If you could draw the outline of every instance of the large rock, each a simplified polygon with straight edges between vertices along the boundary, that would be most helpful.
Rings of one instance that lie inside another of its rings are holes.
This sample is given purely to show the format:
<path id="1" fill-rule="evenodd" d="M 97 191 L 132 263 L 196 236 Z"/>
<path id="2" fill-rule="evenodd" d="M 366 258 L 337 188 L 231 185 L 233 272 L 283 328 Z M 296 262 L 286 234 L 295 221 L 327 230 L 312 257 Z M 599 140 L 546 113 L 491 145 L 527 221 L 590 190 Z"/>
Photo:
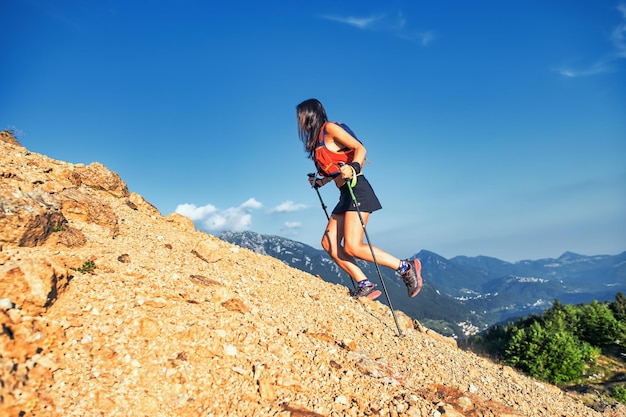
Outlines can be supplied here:
<path id="1" fill-rule="evenodd" d="M 0 141 L 3 141 L 10 144 L 18 146 L 21 146 L 19 142 L 17 140 L 14 134 L 10 131 L 4 130 L 5 131 L 0 131 Z"/>
<path id="2" fill-rule="evenodd" d="M 160 216 L 160 213 L 156 207 L 147 201 L 140 195 L 134 192 L 129 195 L 127 202 L 128 206 L 134 209 L 141 210 L 151 215 L 156 216 Z"/>
<path id="3" fill-rule="evenodd" d="M 81 223 L 89 225 L 98 225 L 108 231 L 110 236 L 115 237 L 119 231 L 118 217 L 110 205 L 102 200 L 80 190 L 72 187 L 61 192 L 60 197 L 62 206 L 61 210 L 64 216 L 70 221 L 76 223 Z"/>
<path id="4" fill-rule="evenodd" d="M 35 190 L 29 193 L 24 192 L 8 183 L 0 182 L 0 245 L 8 244 L 10 245 L 32 247 L 42 245 L 54 230 L 62 229 L 68 222 L 60 211 L 60 205 L 58 197 Z"/>
<path id="5" fill-rule="evenodd" d="M 111 171 L 98 162 L 94 162 L 87 166 L 77 165 L 74 169 L 74 173 L 73 182 L 78 186 L 82 184 L 93 189 L 106 191 L 116 197 L 128 197 L 130 194 L 126 185 L 121 179 L 117 173 Z"/>
<path id="6" fill-rule="evenodd" d="M 42 313 L 52 304 L 68 285 L 70 278 L 67 268 L 63 265 L 45 256 L 25 252 L 4 250 L 0 255 L 0 299 L 8 299 L 24 312 L 30 315 L 37 315 Z"/>

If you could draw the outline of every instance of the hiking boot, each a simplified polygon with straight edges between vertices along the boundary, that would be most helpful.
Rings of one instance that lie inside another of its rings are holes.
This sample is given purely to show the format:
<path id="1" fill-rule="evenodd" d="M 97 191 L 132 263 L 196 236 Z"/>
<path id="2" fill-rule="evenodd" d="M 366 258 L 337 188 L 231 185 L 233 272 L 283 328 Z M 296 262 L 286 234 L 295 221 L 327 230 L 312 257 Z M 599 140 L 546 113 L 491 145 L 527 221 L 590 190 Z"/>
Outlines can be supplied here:
<path id="1" fill-rule="evenodd" d="M 420 292 L 423 283 L 421 275 L 421 263 L 418 259 L 414 259 L 413 262 L 409 262 L 410 268 L 406 271 L 400 275 L 405 284 L 406 284 L 409 297 L 414 297 Z"/>
<path id="2" fill-rule="evenodd" d="M 350 296 L 355 299 L 361 297 L 365 297 L 371 300 L 373 300 L 377 298 L 381 295 L 380 291 L 376 289 L 376 285 L 373 284 L 369 286 L 357 286 L 357 288 L 350 292 Z"/>

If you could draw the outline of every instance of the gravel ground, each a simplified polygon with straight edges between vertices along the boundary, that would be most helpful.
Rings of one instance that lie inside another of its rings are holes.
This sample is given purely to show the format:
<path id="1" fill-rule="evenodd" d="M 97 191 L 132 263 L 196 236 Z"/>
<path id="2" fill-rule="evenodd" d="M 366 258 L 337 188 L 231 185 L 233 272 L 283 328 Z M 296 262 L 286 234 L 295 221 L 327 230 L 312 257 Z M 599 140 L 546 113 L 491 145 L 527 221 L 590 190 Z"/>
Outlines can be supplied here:
<path id="1" fill-rule="evenodd" d="M 164 217 L 138 194 L 128 193 L 121 179 L 100 165 L 73 165 L 30 152 L 20 146 L 0 141 L 0 196 L 4 212 L 0 211 L 0 280 L 4 294 L 0 294 L 0 309 L 3 331 L 0 340 L 0 412 L 7 415 L 66 416 L 558 416 L 625 416 L 624 407 L 608 407 L 601 414 L 557 388 L 521 375 L 514 370 L 458 349 L 455 342 L 426 329 L 400 312 L 396 312 L 404 334 L 400 337 L 388 308 L 375 301 L 349 299 L 348 289 L 289 267 L 279 261 L 230 244 L 194 229 L 192 221 L 174 213 Z M 67 221 L 63 230 L 55 232 L 31 225 L 27 212 L 18 222 L 15 216 L 35 197 L 44 202 L 37 213 L 61 213 Z M 46 303 L 36 309 L 39 279 L 55 289 L 46 295 Z M 22 245 L 26 236 L 40 236 L 31 247 Z"/>

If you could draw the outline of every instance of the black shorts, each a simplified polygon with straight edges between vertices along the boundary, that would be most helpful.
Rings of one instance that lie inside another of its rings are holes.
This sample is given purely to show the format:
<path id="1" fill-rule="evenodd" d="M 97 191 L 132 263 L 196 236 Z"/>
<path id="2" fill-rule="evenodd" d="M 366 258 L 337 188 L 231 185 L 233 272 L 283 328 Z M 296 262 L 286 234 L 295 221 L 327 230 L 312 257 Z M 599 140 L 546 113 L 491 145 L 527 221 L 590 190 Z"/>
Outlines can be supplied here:
<path id="1" fill-rule="evenodd" d="M 382 208 L 382 207 L 369 182 L 362 174 L 357 177 L 357 183 L 353 189 L 355 197 L 358 202 L 360 211 L 370 213 Z M 344 184 L 340 189 L 340 198 L 339 202 L 335 207 L 332 212 L 334 214 L 344 213 L 348 211 L 356 211 L 356 207 L 353 203 L 348 184 Z"/>

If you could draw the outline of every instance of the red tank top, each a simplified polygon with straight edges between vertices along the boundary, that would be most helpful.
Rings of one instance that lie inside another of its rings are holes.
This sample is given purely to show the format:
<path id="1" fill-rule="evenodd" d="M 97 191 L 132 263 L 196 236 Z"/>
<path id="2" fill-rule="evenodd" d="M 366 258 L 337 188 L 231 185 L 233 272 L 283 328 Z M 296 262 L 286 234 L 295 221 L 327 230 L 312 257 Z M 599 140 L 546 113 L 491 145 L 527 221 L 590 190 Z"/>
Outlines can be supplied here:
<path id="1" fill-rule="evenodd" d="M 322 126 L 318 142 L 314 156 L 316 166 L 319 173 L 324 176 L 334 176 L 338 174 L 340 170 L 340 163 L 348 164 L 352 162 L 354 157 L 354 150 L 347 147 L 343 148 L 338 152 L 334 152 L 328 149 L 326 146 L 324 138 L 325 134 L 325 127 L 327 123 L 333 123 L 331 122 L 327 122 Z"/>

